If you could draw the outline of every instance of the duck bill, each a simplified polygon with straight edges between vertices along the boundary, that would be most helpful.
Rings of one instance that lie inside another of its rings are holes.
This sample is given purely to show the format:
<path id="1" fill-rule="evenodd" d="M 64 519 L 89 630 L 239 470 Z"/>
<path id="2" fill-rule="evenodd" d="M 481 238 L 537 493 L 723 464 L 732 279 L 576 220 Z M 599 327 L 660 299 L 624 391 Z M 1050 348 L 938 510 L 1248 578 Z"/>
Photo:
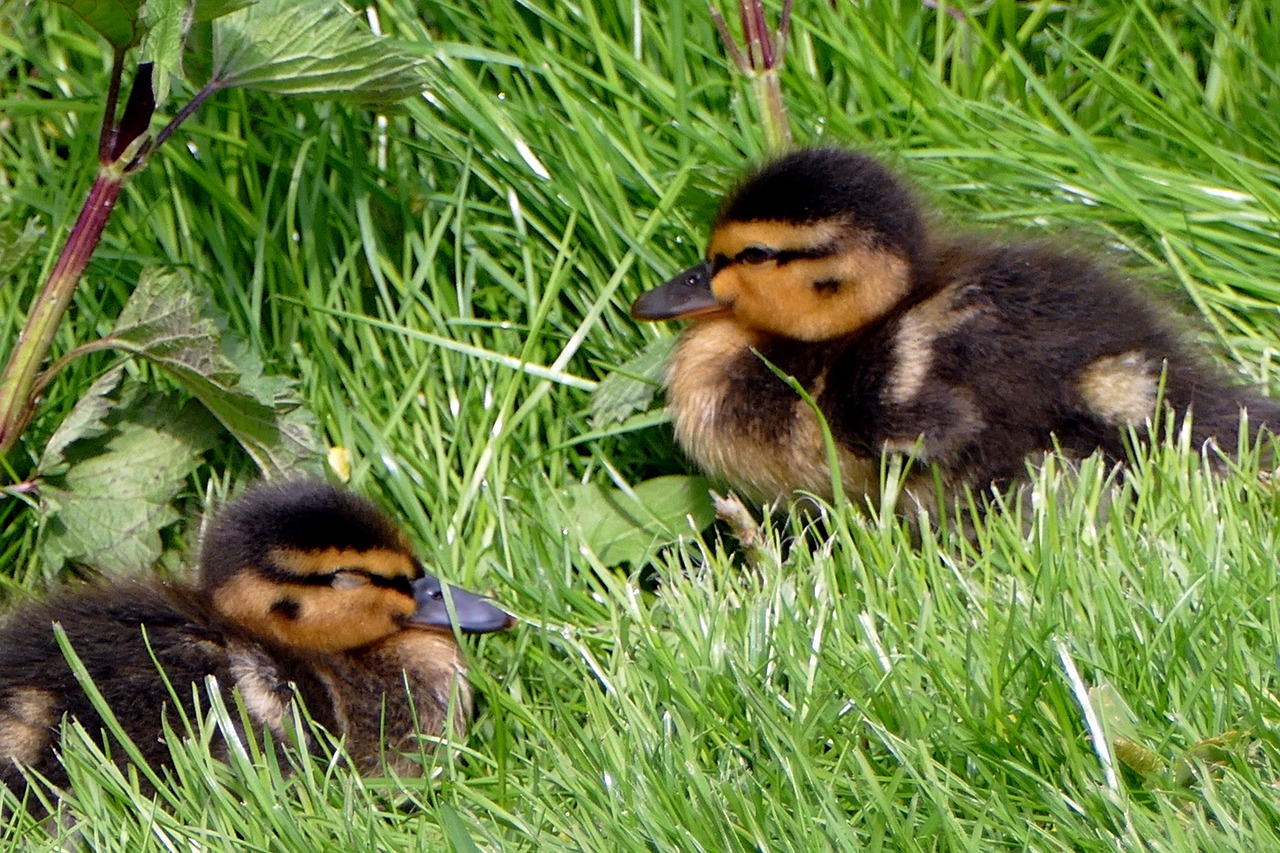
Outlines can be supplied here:
<path id="1" fill-rule="evenodd" d="M 709 261 L 704 261 L 680 273 L 661 286 L 643 294 L 631 306 L 631 315 L 634 319 L 651 321 L 713 316 L 727 314 L 729 307 L 715 299 L 711 286 L 713 271 Z"/>
<path id="2" fill-rule="evenodd" d="M 456 627 L 459 632 L 466 634 L 477 634 L 499 631 L 511 627 L 515 621 L 513 617 L 483 597 L 454 586 L 444 584 L 437 578 L 427 575 L 413 583 L 414 600 L 418 607 L 406 622 L 411 627 L 449 631 Z M 452 614 L 449 609 L 446 599 L 452 599 Z"/>

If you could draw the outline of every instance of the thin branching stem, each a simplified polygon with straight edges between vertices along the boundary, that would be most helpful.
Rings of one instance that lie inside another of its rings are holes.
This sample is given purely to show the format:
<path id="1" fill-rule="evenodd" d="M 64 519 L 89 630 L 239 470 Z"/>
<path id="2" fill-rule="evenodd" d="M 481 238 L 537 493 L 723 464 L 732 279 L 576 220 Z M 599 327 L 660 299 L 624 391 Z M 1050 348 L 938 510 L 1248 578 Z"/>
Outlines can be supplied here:
<path id="1" fill-rule="evenodd" d="M 47 368 L 38 375 L 33 385 L 31 395 L 35 398 L 39 398 L 43 393 L 45 389 L 68 364 L 78 358 L 91 353 L 119 348 L 121 342 L 117 339 L 108 337 L 95 340 L 75 347 L 58 358 Z"/>
<path id="2" fill-rule="evenodd" d="M 117 127 L 116 113 L 123 72 L 124 47 L 116 46 L 114 52 L 107 96 L 100 133 L 98 152 L 99 165 L 107 165 L 111 160 L 111 152 L 114 147 Z"/>
<path id="3" fill-rule="evenodd" d="M 183 106 L 165 126 L 157 136 L 151 148 L 152 151 L 158 149 L 173 132 L 202 105 L 205 100 L 218 91 L 222 87 L 215 81 L 211 81 L 201 88 L 192 99 Z"/>

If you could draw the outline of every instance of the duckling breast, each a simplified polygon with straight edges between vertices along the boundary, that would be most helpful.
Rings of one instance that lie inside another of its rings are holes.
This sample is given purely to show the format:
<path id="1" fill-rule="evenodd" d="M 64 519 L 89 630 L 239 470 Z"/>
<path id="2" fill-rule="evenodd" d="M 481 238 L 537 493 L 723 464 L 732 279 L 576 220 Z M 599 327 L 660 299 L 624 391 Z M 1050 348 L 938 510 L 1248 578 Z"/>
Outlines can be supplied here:
<path id="1" fill-rule="evenodd" d="M 425 770 L 422 755 L 423 738 L 439 737 L 449 728 L 454 736 L 464 736 L 472 713 L 472 697 L 464 657 L 450 634 L 409 628 L 382 642 L 338 656 L 331 656 L 318 663 L 315 671 L 323 685 L 324 698 L 305 696 L 309 709 L 319 700 L 332 709 L 331 731 L 344 737 L 346 750 L 362 773 L 377 773 L 388 767 L 401 776 L 421 776 Z"/>
<path id="2" fill-rule="evenodd" d="M 804 358 L 797 363 L 786 349 L 766 346 L 767 342 L 732 320 L 697 321 L 682 334 L 667 367 L 668 405 L 677 442 L 697 465 L 713 478 L 723 480 L 754 499 L 770 499 L 801 489 L 829 498 L 832 493 L 831 472 L 820 425 L 810 406 L 770 370 L 762 356 L 802 382 L 814 399 L 823 396 L 829 376 L 822 358 Z M 879 460 L 843 444 L 837 446 L 845 488 L 870 493 L 879 483 Z M 819 345 L 807 345 L 805 351 L 820 349 Z"/>

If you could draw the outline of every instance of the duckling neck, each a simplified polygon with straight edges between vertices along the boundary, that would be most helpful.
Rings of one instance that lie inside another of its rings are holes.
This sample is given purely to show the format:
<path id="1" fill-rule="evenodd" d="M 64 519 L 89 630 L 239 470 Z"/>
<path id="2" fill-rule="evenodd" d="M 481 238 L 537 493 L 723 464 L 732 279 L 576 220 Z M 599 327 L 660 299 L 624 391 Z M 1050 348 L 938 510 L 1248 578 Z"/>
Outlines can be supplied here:
<path id="1" fill-rule="evenodd" d="M 816 400 L 822 396 L 831 355 L 848 342 L 806 343 L 762 335 L 725 317 L 696 321 L 683 333 L 667 367 L 668 404 L 678 444 L 710 477 L 727 481 L 753 498 L 769 499 L 801 488 L 823 495 L 831 494 L 831 477 L 820 427 L 809 405 L 773 373 L 765 360 L 801 383 Z M 878 463 L 842 447 L 842 474 L 846 484 L 869 491 L 878 483 Z"/>

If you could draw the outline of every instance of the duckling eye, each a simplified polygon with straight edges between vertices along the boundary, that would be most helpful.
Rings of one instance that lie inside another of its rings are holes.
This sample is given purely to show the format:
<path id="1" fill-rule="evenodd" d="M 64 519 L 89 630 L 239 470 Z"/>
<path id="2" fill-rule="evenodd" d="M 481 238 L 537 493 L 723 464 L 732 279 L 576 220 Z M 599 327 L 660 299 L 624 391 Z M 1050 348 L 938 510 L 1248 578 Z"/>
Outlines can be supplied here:
<path id="1" fill-rule="evenodd" d="M 331 586 L 335 589 L 355 589 L 368 585 L 372 579 L 367 573 L 353 571 L 341 570 L 334 573 L 332 577 Z"/>
<path id="2" fill-rule="evenodd" d="M 735 259 L 740 262 L 752 265 L 757 265 L 777 258 L 778 254 L 778 250 L 761 247 L 752 246 L 745 249 L 738 253 Z"/>
<path id="3" fill-rule="evenodd" d="M 334 589 L 349 590 L 360 588 L 370 585 L 380 588 L 392 590 L 413 597 L 412 579 L 403 576 L 387 577 L 359 569 L 340 569 L 327 576 L 329 585 Z"/>

